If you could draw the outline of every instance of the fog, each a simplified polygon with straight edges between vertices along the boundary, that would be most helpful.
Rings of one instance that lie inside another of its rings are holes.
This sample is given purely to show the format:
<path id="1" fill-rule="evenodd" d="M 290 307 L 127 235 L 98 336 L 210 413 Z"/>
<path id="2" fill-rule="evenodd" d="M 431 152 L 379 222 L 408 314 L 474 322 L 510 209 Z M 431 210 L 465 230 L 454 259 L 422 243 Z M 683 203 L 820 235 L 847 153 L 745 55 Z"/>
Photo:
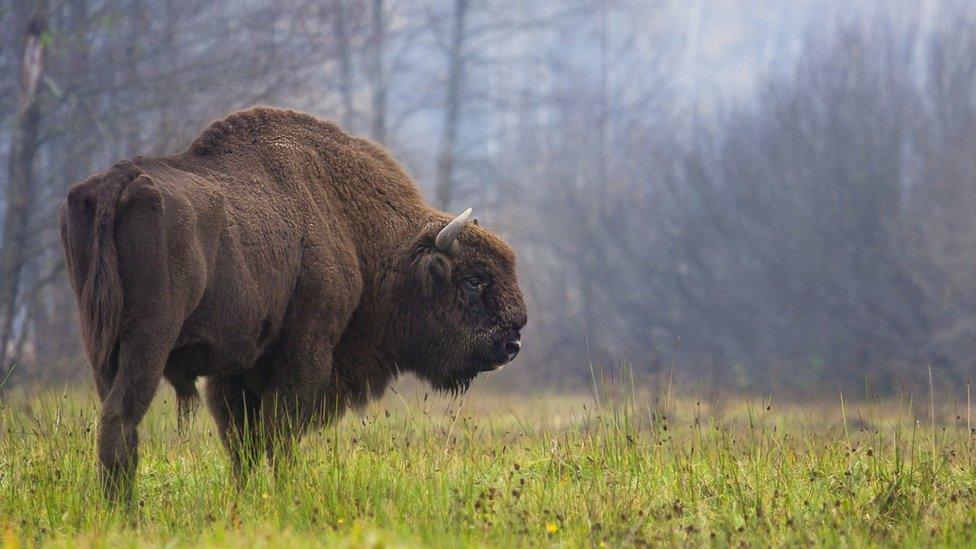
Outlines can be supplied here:
<path id="1" fill-rule="evenodd" d="M 587 388 L 595 371 L 625 371 L 640 383 L 680 382 L 711 391 L 889 394 L 937 384 L 962 389 L 973 372 L 976 341 L 976 12 L 967 1 L 669 1 L 363 0 L 0 0 L 0 368 L 11 387 L 89 379 L 57 229 L 57 208 L 70 185 L 129 156 L 179 153 L 212 120 L 238 108 L 263 103 L 308 111 L 382 143 L 405 165 L 431 203 L 453 213 L 472 206 L 482 224 L 502 234 L 516 249 L 530 316 L 519 361 L 491 380 L 503 386 L 547 390 Z"/>

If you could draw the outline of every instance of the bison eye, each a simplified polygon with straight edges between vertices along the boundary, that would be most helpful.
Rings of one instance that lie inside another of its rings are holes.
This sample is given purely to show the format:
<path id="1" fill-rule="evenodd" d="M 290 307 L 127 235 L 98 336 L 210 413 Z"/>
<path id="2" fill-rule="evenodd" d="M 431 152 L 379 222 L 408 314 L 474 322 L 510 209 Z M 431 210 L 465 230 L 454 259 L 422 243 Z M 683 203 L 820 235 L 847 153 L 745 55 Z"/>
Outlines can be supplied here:
<path id="1" fill-rule="evenodd" d="M 468 288 L 472 290 L 479 291 L 483 289 L 487 285 L 488 281 L 487 277 L 482 275 L 470 275 L 472 276 L 465 277 L 462 282 Z"/>

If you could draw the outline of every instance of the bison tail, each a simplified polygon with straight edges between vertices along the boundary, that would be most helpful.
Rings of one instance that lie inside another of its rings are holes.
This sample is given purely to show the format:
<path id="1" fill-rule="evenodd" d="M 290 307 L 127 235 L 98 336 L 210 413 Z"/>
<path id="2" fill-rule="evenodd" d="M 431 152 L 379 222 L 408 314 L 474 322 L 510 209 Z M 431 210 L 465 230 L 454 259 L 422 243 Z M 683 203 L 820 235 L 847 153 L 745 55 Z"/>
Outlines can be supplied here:
<path id="1" fill-rule="evenodd" d="M 69 277 L 78 299 L 83 341 L 97 380 L 109 381 L 114 378 L 115 368 L 111 361 L 122 324 L 123 290 L 114 233 L 116 215 L 123 188 L 141 173 L 130 163 L 121 163 L 103 175 L 94 177 L 72 188 L 61 212 L 61 230 Z"/>

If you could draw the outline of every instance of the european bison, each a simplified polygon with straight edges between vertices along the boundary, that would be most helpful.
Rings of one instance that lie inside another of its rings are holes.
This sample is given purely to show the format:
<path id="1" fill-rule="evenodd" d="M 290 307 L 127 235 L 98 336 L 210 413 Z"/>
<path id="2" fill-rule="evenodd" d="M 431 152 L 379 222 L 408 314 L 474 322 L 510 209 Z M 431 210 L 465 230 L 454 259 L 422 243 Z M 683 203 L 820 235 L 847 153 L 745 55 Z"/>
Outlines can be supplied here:
<path id="1" fill-rule="evenodd" d="M 379 395 L 400 372 L 412 372 L 441 390 L 465 390 L 476 375 L 510 362 L 520 350 L 520 331 L 526 322 L 526 310 L 516 278 L 514 254 L 507 244 L 472 220 L 470 209 L 453 219 L 427 205 L 409 176 L 379 145 L 344 133 L 337 125 L 299 112 L 259 107 L 232 114 L 210 125 L 185 153 L 159 158 L 135 157 L 72 187 L 60 211 L 61 232 L 70 280 L 78 299 L 83 337 L 102 404 L 97 441 L 101 475 L 108 497 L 128 500 L 137 463 L 137 427 L 164 377 L 175 387 L 182 416 L 198 398 L 194 381 L 206 376 L 207 403 L 237 473 L 264 449 L 269 457 L 309 428 Z M 248 434 L 262 433 L 258 445 Z"/>

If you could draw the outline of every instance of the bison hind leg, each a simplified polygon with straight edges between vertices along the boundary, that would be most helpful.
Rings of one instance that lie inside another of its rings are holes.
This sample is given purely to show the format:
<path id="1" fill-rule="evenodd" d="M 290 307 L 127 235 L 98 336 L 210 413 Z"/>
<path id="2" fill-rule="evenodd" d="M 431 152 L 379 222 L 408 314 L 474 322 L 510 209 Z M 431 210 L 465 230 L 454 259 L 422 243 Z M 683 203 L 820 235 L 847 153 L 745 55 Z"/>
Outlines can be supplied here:
<path id="1" fill-rule="evenodd" d="M 123 337 L 119 347 L 118 372 L 103 401 L 100 413 L 97 442 L 97 450 L 103 487 L 108 500 L 131 504 L 132 487 L 138 462 L 138 426 L 152 402 L 164 369 L 164 355 L 160 351 L 161 344 L 158 339 L 145 333 Z"/>

